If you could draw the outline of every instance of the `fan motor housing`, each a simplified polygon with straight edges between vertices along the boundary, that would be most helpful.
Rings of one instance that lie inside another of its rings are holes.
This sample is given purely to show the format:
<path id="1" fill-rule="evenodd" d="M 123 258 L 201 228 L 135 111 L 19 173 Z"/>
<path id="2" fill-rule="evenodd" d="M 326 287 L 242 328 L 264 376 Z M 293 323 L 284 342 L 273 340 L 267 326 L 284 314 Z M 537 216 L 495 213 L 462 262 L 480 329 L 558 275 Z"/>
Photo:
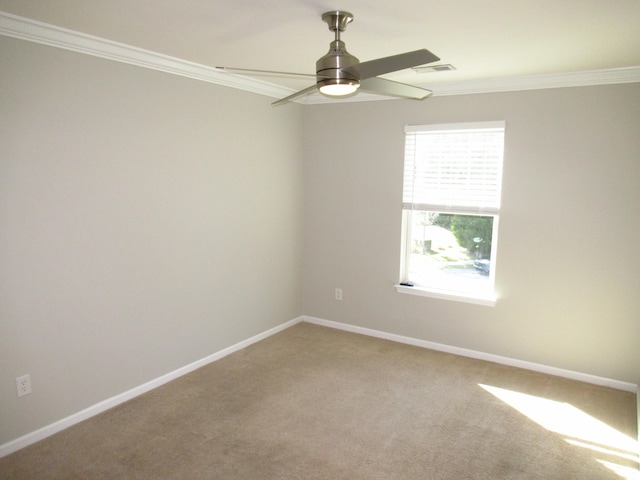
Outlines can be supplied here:
<path id="1" fill-rule="evenodd" d="M 327 83 L 349 83 L 358 82 L 359 78 L 355 75 L 344 70 L 346 68 L 357 65 L 360 60 L 347 52 L 344 42 L 337 40 L 331 43 L 329 52 L 318 60 L 316 64 L 317 85 L 320 86 Z"/>

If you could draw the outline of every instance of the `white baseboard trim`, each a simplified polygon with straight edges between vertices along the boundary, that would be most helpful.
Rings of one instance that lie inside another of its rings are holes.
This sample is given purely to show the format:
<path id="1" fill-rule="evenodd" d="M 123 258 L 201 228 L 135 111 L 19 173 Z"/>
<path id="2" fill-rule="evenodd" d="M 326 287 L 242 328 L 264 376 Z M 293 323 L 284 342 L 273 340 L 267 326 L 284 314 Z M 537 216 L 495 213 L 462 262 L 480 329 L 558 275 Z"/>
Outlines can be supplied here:
<path id="1" fill-rule="evenodd" d="M 393 341 L 429 349 L 492 362 L 571 379 L 593 384 L 610 387 L 615 389 L 637 393 L 639 387 L 635 384 L 592 375 L 563 369 L 536 363 L 501 356 L 467 349 L 408 337 L 371 329 L 303 315 L 303 321 L 309 323 Z"/>
<path id="2" fill-rule="evenodd" d="M 638 386 L 634 384 L 549 366 L 432 342 L 342 323 L 308 316 L 301 316 L 217 352 L 204 358 L 122 393 L 100 402 L 76 413 L 0 446 L 0 458 L 8 455 L 83 421 L 189 373 L 195 370 L 260 341 L 303 321 L 309 323 L 379 338 L 429 349 L 516 367 L 631 392 L 638 394 Z M 638 419 L 640 427 L 640 397 L 638 397 Z"/>
<path id="3" fill-rule="evenodd" d="M 26 447 L 85 420 L 156 388 L 226 356 L 249 346 L 303 321 L 303 317 L 298 317 L 224 349 L 197 361 L 175 370 L 127 391 L 93 405 L 83 410 L 23 436 L 4 444 L 0 446 L 0 458 Z"/>

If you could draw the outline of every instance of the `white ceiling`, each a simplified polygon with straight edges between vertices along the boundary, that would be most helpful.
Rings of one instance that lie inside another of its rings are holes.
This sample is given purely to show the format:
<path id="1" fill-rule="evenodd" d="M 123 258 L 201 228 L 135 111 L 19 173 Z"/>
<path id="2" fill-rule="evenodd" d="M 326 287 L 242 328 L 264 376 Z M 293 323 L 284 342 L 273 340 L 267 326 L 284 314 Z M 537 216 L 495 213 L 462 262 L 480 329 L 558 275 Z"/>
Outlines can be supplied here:
<path id="1" fill-rule="evenodd" d="M 314 73 L 316 60 L 326 53 L 333 35 L 320 17 L 323 12 L 338 9 L 350 11 L 355 17 L 342 36 L 350 53 L 364 61 L 426 47 L 441 58 L 441 63 L 454 64 L 456 71 L 422 74 L 410 70 L 389 74 L 387 78 L 428 88 L 443 84 L 503 78 L 605 70 L 640 66 L 640 0 L 395 0 L 340 0 L 336 3 L 317 0 L 0 0 L 1 11 L 213 67 L 222 66 L 309 73 Z M 312 84 L 314 80 L 280 76 L 260 76 L 261 80 L 300 90 Z"/>

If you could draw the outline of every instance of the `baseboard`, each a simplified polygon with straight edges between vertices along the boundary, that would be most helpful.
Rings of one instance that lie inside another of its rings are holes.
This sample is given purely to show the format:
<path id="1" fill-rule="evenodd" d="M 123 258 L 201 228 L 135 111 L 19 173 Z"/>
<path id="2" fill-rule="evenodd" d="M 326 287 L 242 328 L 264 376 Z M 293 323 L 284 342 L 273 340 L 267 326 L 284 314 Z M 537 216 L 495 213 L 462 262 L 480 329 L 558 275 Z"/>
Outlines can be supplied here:
<path id="1" fill-rule="evenodd" d="M 526 369 L 636 393 L 639 387 L 634 384 L 544 365 L 442 344 L 371 329 L 308 316 L 301 316 L 217 352 L 204 358 L 96 404 L 49 425 L 4 444 L 0 446 L 0 458 L 33 444 L 65 429 L 169 382 L 226 356 L 249 346 L 301 322 L 305 322 L 402 343 L 463 356 Z M 638 416 L 640 433 L 640 397 L 638 397 Z"/>
<path id="2" fill-rule="evenodd" d="M 303 317 L 298 317 L 215 353 L 127 391 L 100 402 L 85 409 L 37 430 L 4 444 L 0 446 L 0 458 L 26 447 L 116 406 L 131 399 L 143 394 L 215 361 L 275 334 L 303 321 Z"/>
<path id="3" fill-rule="evenodd" d="M 501 364 L 562 377 L 636 393 L 639 387 L 635 384 L 568 370 L 531 362 L 501 356 L 442 344 L 413 338 L 357 326 L 337 322 L 303 315 L 303 321 L 314 324 L 379 338 L 462 356 Z"/>

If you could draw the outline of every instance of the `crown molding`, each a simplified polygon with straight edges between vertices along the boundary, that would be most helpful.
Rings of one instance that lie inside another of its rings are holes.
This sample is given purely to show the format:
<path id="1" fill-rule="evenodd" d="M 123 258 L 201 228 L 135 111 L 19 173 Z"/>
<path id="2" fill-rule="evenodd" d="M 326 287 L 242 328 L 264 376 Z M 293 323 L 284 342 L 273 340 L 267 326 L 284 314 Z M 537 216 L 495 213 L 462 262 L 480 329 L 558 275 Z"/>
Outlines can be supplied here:
<path id="1" fill-rule="evenodd" d="M 138 66 L 228 87 L 239 89 L 275 98 L 282 98 L 295 93 L 292 89 L 240 75 L 234 74 L 211 67 L 64 28 L 22 17 L 0 11 L 0 34 L 53 47 Z M 459 95 L 582 86 L 640 82 L 640 66 L 624 68 L 526 76 L 520 76 L 442 83 L 435 83 L 429 86 L 435 96 Z M 377 95 L 361 94 L 357 96 L 339 100 L 343 102 L 383 100 L 391 98 Z M 311 95 L 297 102 L 305 104 L 329 103 L 334 101 L 319 95 Z"/>
<path id="2" fill-rule="evenodd" d="M 0 11 L 0 34 L 19 39 L 124 63 L 138 66 L 220 85 L 278 98 L 292 94 L 291 89 L 266 82 L 228 73 L 215 68 L 131 46 L 117 42 L 18 16 Z"/>
<path id="3" fill-rule="evenodd" d="M 441 96 L 515 91 L 584 86 L 615 84 L 640 82 L 640 66 L 597 70 L 523 76 L 517 76 L 436 84 L 429 87 L 433 92 L 433 96 Z"/>

